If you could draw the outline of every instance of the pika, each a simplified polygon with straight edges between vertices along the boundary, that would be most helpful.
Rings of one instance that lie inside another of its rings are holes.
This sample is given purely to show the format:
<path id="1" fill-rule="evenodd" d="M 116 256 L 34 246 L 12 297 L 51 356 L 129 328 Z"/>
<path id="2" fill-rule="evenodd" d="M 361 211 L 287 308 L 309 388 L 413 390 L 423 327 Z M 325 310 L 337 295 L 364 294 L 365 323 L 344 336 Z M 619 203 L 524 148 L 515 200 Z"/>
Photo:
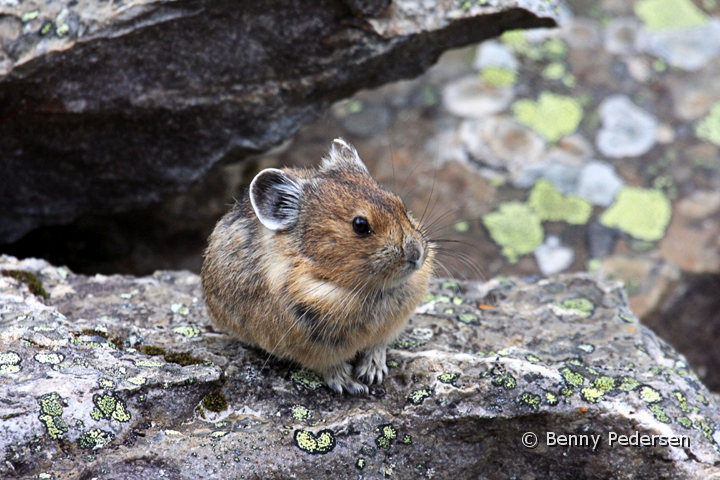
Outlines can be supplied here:
<path id="1" fill-rule="evenodd" d="M 329 387 L 339 393 L 368 394 L 368 385 L 381 382 L 387 373 L 386 348 L 402 331 L 427 289 L 433 265 L 434 250 L 418 222 L 412 217 L 399 197 L 383 189 L 370 175 L 354 147 L 337 138 L 318 169 L 268 168 L 257 174 L 244 195 L 218 223 L 209 239 L 201 274 L 206 304 L 215 324 L 244 342 L 261 348 L 272 355 L 294 361 L 321 374 Z"/>

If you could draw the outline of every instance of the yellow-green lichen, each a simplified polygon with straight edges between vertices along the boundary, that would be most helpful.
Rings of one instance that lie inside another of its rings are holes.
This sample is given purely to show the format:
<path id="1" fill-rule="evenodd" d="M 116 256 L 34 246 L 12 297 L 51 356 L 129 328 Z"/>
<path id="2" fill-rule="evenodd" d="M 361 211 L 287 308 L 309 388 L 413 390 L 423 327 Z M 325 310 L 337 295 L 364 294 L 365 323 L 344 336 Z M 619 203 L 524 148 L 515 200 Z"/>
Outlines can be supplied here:
<path id="1" fill-rule="evenodd" d="M 639 394 L 641 399 L 647 403 L 654 403 L 661 402 L 663 399 L 662 395 L 658 391 L 653 388 L 649 386 L 645 385 L 640 389 Z"/>
<path id="2" fill-rule="evenodd" d="M 625 187 L 619 191 L 614 203 L 600 216 L 600 223 L 609 228 L 617 228 L 638 239 L 649 241 L 660 240 L 664 235 L 671 216 L 671 203 L 661 190 L 653 189 L 646 189 L 634 187 Z"/>
<path id="3" fill-rule="evenodd" d="M 419 405 L 424 402 L 426 398 L 430 397 L 433 393 L 432 389 L 426 388 L 421 388 L 420 390 L 416 390 L 412 392 L 408 398 L 413 405 Z"/>
<path id="4" fill-rule="evenodd" d="M 79 448 L 84 449 L 97 450 L 102 448 L 109 444 L 115 437 L 114 433 L 98 429 L 94 429 L 86 432 L 79 437 L 78 442 Z"/>
<path id="5" fill-rule="evenodd" d="M 214 391 L 205 396 L 202 401 L 202 405 L 206 410 L 217 413 L 226 410 L 228 407 L 228 403 L 226 398 L 224 394 L 220 391 Z"/>
<path id="6" fill-rule="evenodd" d="M 618 389 L 623 391 L 628 392 L 632 391 L 638 388 L 640 384 L 635 378 L 627 376 L 622 378 L 622 379 Z"/>
<path id="7" fill-rule="evenodd" d="M 562 136 L 574 133 L 583 117 L 582 105 L 578 100 L 572 97 L 557 95 L 548 91 L 544 91 L 540 95 L 537 102 L 527 99 L 518 100 L 512 106 L 513 114 L 517 121 L 533 129 L 547 140 L 551 142 L 557 142 Z"/>
<path id="8" fill-rule="evenodd" d="M 127 381 L 132 384 L 140 386 L 144 385 L 147 381 L 147 377 L 136 376 L 138 377 L 133 377 L 127 378 Z"/>
<path id="9" fill-rule="evenodd" d="M 588 300 L 584 298 L 572 298 L 574 299 L 569 299 L 562 302 L 557 305 L 563 310 L 580 316 L 584 318 L 588 318 L 593 315 L 594 309 L 594 304 Z"/>
<path id="10" fill-rule="evenodd" d="M 635 4 L 635 11 L 638 17 L 642 19 L 646 28 L 651 31 L 676 30 L 686 29 L 703 26 L 708 23 L 709 17 L 690 0 L 641 0 Z"/>
<path id="11" fill-rule="evenodd" d="M 688 404 L 686 396 L 680 391 L 677 390 L 673 392 L 673 395 L 677 401 L 679 405 L 680 410 L 684 413 L 688 413 L 692 410 L 691 409 Z"/>
<path id="12" fill-rule="evenodd" d="M 23 23 L 33 20 L 39 16 L 40 11 L 36 9 L 25 13 L 21 14 L 20 18 Z"/>
<path id="13" fill-rule="evenodd" d="M 548 405 L 553 406 L 557 405 L 559 403 L 559 399 L 558 396 L 553 393 L 549 392 L 545 392 L 545 401 Z"/>
<path id="14" fill-rule="evenodd" d="M 177 304 L 173 304 L 169 307 L 173 313 L 176 313 L 184 316 L 189 314 L 189 309 L 186 305 L 178 303 Z"/>
<path id="15" fill-rule="evenodd" d="M 592 205 L 587 201 L 575 195 L 564 195 L 558 191 L 550 181 L 541 179 L 536 182 L 529 195 L 528 203 L 543 221 L 563 221 L 571 224 L 580 225 L 587 223 L 592 212 Z"/>
<path id="16" fill-rule="evenodd" d="M 579 374 L 574 372 L 567 367 L 563 367 L 560 371 L 560 373 L 567 386 L 571 388 L 578 388 L 582 386 L 584 382 L 584 377 Z"/>
<path id="17" fill-rule="evenodd" d="M 479 324 L 479 317 L 475 315 L 467 313 L 461 313 L 456 316 L 457 320 L 463 323 L 470 325 L 475 325 Z"/>
<path id="18" fill-rule="evenodd" d="M 596 403 L 601 400 L 604 396 L 604 392 L 594 387 L 581 388 L 581 398 L 586 401 L 592 403 Z"/>
<path id="19" fill-rule="evenodd" d="M 392 348 L 403 349 L 410 349 L 422 346 L 426 344 L 428 340 L 422 339 L 399 339 L 393 344 Z"/>
<path id="20" fill-rule="evenodd" d="M 309 431 L 301 430 L 296 430 L 294 433 L 294 441 L 296 446 L 301 450 L 310 454 L 327 454 L 335 448 L 336 442 L 333 431 L 325 429 L 321 431 L 316 435 Z"/>
<path id="21" fill-rule="evenodd" d="M 519 398 L 519 403 L 526 405 L 537 411 L 539 408 L 541 401 L 541 396 L 537 395 L 530 392 L 523 392 Z"/>
<path id="22" fill-rule="evenodd" d="M 659 421 L 663 423 L 670 423 L 671 420 L 666 413 L 663 407 L 657 404 L 652 404 L 648 406 L 654 417 Z"/>
<path id="23" fill-rule="evenodd" d="M 305 407 L 301 405 L 293 405 L 291 408 L 291 413 L 292 417 L 296 420 L 301 421 L 309 420 L 313 416 L 313 412 Z"/>
<path id="24" fill-rule="evenodd" d="M 706 421 L 700 420 L 695 420 L 694 426 L 702 432 L 706 439 L 711 442 L 715 441 L 713 437 L 714 430 L 712 426 L 714 423 L 712 419 L 706 417 Z"/>
<path id="25" fill-rule="evenodd" d="M 412 438 L 409 434 L 405 434 L 407 435 L 404 435 L 401 441 L 404 445 L 411 445 L 412 443 Z"/>
<path id="26" fill-rule="evenodd" d="M 593 385 L 598 389 L 604 393 L 610 392 L 615 389 L 616 383 L 615 379 L 611 377 L 607 376 L 599 376 L 593 381 Z"/>
<path id="27" fill-rule="evenodd" d="M 65 355 L 61 353 L 39 353 L 34 356 L 34 360 L 42 364 L 50 364 L 55 365 L 61 363 L 65 359 Z"/>
<path id="28" fill-rule="evenodd" d="M 52 439 L 57 439 L 68 431 L 68 426 L 61 416 L 63 412 L 62 399 L 57 392 L 51 392 L 38 398 L 38 402 L 40 406 L 40 412 L 39 419 L 45 426 L 48 434 Z"/>
<path id="29" fill-rule="evenodd" d="M 525 359 L 532 363 L 538 363 L 541 361 L 540 358 L 533 354 L 527 354 L 525 357 Z"/>
<path id="30" fill-rule="evenodd" d="M 536 248 L 542 244 L 544 233 L 541 223 L 541 218 L 528 205 L 518 202 L 507 202 L 499 205 L 498 210 L 484 216 L 483 223 L 492 238 L 502 249 L 502 253 L 511 264 L 517 263 L 520 256 L 533 252 Z"/>
<path id="31" fill-rule="evenodd" d="M 558 80 L 563 78 L 566 74 L 566 69 L 564 64 L 560 62 L 552 62 L 545 67 L 542 72 L 542 76 L 547 79 L 554 80 Z"/>
<path id="32" fill-rule="evenodd" d="M 31 272 L 22 270 L 2 270 L 0 273 L 4 276 L 10 277 L 26 284 L 31 293 L 46 299 L 50 297 L 45 289 L 41 281 L 36 275 Z"/>
<path id="33" fill-rule="evenodd" d="M 453 230 L 459 233 L 465 233 L 469 231 L 470 227 L 470 226 L 469 222 L 462 220 L 464 221 L 459 221 L 454 224 L 453 225 Z"/>
<path id="34" fill-rule="evenodd" d="M 173 328 L 173 332 L 177 333 L 186 337 L 191 338 L 199 336 L 201 332 L 197 327 L 193 326 L 181 326 Z"/>
<path id="35" fill-rule="evenodd" d="M 160 367 L 167 364 L 164 362 L 149 360 L 137 360 L 133 363 L 137 366 L 144 367 Z"/>
<path id="36" fill-rule="evenodd" d="M 506 373 L 504 374 L 498 375 L 493 378 L 491 383 L 495 386 L 505 388 L 503 389 L 509 390 L 514 389 L 517 385 L 517 380 L 510 374 Z"/>
<path id="37" fill-rule="evenodd" d="M 10 351 L 6 352 L 0 352 L 0 374 L 11 374 L 18 373 L 21 369 L 20 365 L 21 363 L 21 357 L 15 352 Z"/>
<path id="38" fill-rule="evenodd" d="M 678 424 L 679 424 L 685 428 L 688 429 L 692 427 L 692 422 L 688 417 L 684 416 L 681 416 L 676 419 Z"/>
<path id="39" fill-rule="evenodd" d="M 127 409 L 125 402 L 113 394 L 95 394 L 93 397 L 93 401 L 95 408 L 91 411 L 90 415 L 94 420 L 98 421 L 101 419 L 113 419 L 122 422 L 127 422 L 131 419 L 131 415 Z"/>
<path id="40" fill-rule="evenodd" d="M 457 380 L 460 376 L 460 373 L 456 373 L 454 372 L 452 373 L 444 373 L 438 376 L 438 380 L 442 383 L 455 385 L 457 381 Z"/>
<path id="41" fill-rule="evenodd" d="M 322 387 L 326 385 L 323 379 L 316 373 L 310 370 L 304 369 L 294 371 L 291 375 L 291 379 L 295 382 L 311 390 L 315 390 Z"/>
<path id="42" fill-rule="evenodd" d="M 113 380 L 106 378 L 99 378 L 98 383 L 99 387 L 105 390 L 114 390 L 116 386 L 115 382 Z"/>
<path id="43" fill-rule="evenodd" d="M 135 296 L 139 293 L 139 290 L 137 289 L 133 289 L 133 290 L 127 293 L 119 294 L 120 298 L 125 299 L 130 299 Z"/>
<path id="44" fill-rule="evenodd" d="M 366 460 L 363 458 L 358 458 L 355 464 L 358 469 L 362 470 L 365 468 L 366 464 Z"/>
<path id="45" fill-rule="evenodd" d="M 375 439 L 375 443 L 378 448 L 385 449 L 389 449 L 392 444 L 392 443 L 389 439 L 382 435 L 380 435 Z"/>
<path id="46" fill-rule="evenodd" d="M 514 85 L 517 81 L 517 73 L 511 69 L 495 66 L 489 66 L 482 69 L 480 73 L 481 78 L 488 84 L 495 87 L 508 87 Z"/>
<path id="47" fill-rule="evenodd" d="M 394 440 L 397 438 L 398 432 L 396 428 L 391 424 L 384 424 L 386 425 L 381 425 L 379 428 L 382 435 L 390 440 Z"/>
<path id="48" fill-rule="evenodd" d="M 708 141 L 716 145 L 720 146 L 720 102 L 716 102 L 711 108 L 709 114 L 696 125 L 695 129 L 695 133 L 698 138 Z"/>

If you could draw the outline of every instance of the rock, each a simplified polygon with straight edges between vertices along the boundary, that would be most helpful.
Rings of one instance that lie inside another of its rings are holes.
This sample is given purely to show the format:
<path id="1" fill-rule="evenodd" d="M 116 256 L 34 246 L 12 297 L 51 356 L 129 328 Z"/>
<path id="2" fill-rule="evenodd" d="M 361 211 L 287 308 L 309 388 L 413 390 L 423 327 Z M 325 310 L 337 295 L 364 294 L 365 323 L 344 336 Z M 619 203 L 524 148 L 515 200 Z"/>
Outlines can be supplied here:
<path id="1" fill-rule="evenodd" d="M 449 112 L 460 117 L 474 119 L 483 119 L 491 114 L 500 112 L 506 109 L 515 96 L 512 87 L 502 86 L 494 86 L 475 75 L 470 75 L 448 84 L 443 91 L 443 104 Z"/>
<path id="2" fill-rule="evenodd" d="M 641 31 L 638 40 L 639 48 L 668 62 L 672 66 L 688 71 L 696 71 L 701 69 L 711 60 L 720 54 L 720 21 L 713 19 L 705 25 L 693 28 L 677 30 L 651 32 Z"/>
<path id="3" fill-rule="evenodd" d="M 517 175 L 521 170 L 539 161 L 545 151 L 545 143 L 542 137 L 529 128 L 521 125 L 512 119 L 504 116 L 498 116 L 480 120 L 466 120 L 460 125 L 459 136 L 465 148 L 472 158 L 484 164 L 492 167 L 506 169 L 513 176 Z"/>
<path id="4" fill-rule="evenodd" d="M 629 310 L 619 283 L 601 283 L 584 274 L 545 278 L 499 279 L 483 284 L 436 280 L 406 330 L 388 354 L 389 377 L 366 398 L 341 397 L 328 390 L 314 374 L 276 360 L 214 331 L 202 306 L 198 276 L 184 272 L 158 272 L 146 278 L 75 275 L 40 261 L 22 261 L 0 256 L 0 268 L 25 269 L 35 272 L 50 290 L 66 284 L 76 291 L 44 304 L 16 280 L 0 276 L 0 399 L 0 446 L 6 457 L 0 468 L 3 478 L 50 476 L 136 478 L 305 478 L 345 478 L 366 477 L 506 478 L 510 476 L 594 478 L 708 478 L 718 474 L 718 404 L 681 357 L 637 320 Z M 641 448 L 607 444 L 611 433 L 632 438 L 635 434 L 677 437 L 685 445 Z M 600 435 L 599 449 L 555 447 L 549 434 Z M 523 448 L 521 440 L 534 444 L 532 434 L 540 440 L 536 448 Z"/>
<path id="5" fill-rule="evenodd" d="M 330 0 L 306 3 L 255 2 L 240 9 L 232 2 L 171 3 L 155 0 L 126 3 L 92 0 L 80 2 L 26 0 L 0 2 L 0 152 L 0 204 L 0 243 L 10 243 L 39 225 L 61 224 L 87 212 L 107 214 L 145 205 L 185 189 L 204 175 L 215 162 L 228 157 L 238 160 L 278 145 L 334 102 L 362 88 L 371 88 L 396 79 L 414 77 L 434 63 L 443 50 L 484 40 L 510 29 L 554 26 L 555 5 L 533 0 L 503 0 L 490 6 L 475 5 L 468 9 L 454 2 L 438 6 L 410 0 Z"/>
<path id="6" fill-rule="evenodd" d="M 614 200 L 616 195 L 625 183 L 622 180 L 617 174 L 612 166 L 603 162 L 594 161 L 587 164 L 580 173 L 577 190 L 577 195 L 596 205 L 603 206 L 609 206 Z"/>
<path id="7" fill-rule="evenodd" d="M 656 141 L 657 120 L 651 115 L 634 104 L 626 95 L 612 95 L 604 100 L 598 108 L 602 120 L 603 126 L 598 132 L 596 139 L 596 146 L 603 155 L 615 158 L 638 156 L 648 152 L 654 145 Z"/>
<path id="8" fill-rule="evenodd" d="M 596 221 L 592 221 L 588 226 L 586 237 L 588 246 L 588 253 L 591 258 L 602 258 L 611 254 L 616 243 L 620 235 L 620 231 L 616 229 L 607 227 Z"/>
<path id="9" fill-rule="evenodd" d="M 535 257 L 541 272 L 545 275 L 555 274 L 563 271 L 570 267 L 574 259 L 574 252 L 572 248 L 562 245 L 559 238 L 553 235 L 549 235 L 545 240 L 545 242 L 534 251 Z"/>

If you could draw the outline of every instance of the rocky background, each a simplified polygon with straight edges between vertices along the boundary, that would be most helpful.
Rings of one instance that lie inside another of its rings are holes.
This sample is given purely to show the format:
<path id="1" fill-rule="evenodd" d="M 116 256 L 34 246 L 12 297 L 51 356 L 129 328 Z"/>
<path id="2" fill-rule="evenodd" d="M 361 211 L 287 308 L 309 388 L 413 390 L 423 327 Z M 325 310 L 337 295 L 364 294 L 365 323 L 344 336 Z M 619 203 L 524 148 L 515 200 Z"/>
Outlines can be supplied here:
<path id="1" fill-rule="evenodd" d="M 198 272 L 205 241 L 214 224 L 261 167 L 317 164 L 334 136 L 342 136 L 355 144 L 376 178 L 400 194 L 415 213 L 424 215 L 434 238 L 442 239 L 444 274 L 461 278 L 489 278 L 498 275 L 588 271 L 624 281 L 634 313 L 684 353 L 711 389 L 720 389 L 720 296 L 720 156 L 720 7 L 715 0 L 683 0 L 593 1 L 571 0 L 561 7 L 562 28 L 507 32 L 496 40 L 446 53 L 435 67 L 418 78 L 363 92 L 336 104 L 323 118 L 308 126 L 275 151 L 234 163 L 232 154 L 187 191 L 149 208 L 116 215 L 82 214 L 73 225 L 40 228 L 0 250 L 20 256 L 41 256 L 81 272 L 148 274 L 159 268 L 184 268 Z M 464 2 L 458 11 L 478 9 L 474 2 Z"/>

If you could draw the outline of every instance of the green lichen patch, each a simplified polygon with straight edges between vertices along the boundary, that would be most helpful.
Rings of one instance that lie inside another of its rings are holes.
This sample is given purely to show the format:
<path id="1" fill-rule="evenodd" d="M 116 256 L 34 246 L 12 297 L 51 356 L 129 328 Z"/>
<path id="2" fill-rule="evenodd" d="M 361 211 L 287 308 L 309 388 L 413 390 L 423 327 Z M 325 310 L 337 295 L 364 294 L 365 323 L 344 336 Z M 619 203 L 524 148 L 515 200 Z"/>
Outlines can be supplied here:
<path id="1" fill-rule="evenodd" d="M 695 428 L 701 431 L 702 433 L 708 441 L 715 443 L 713 436 L 714 430 L 712 426 L 714 423 L 712 419 L 706 417 L 705 421 L 701 420 L 696 420 L 694 423 Z"/>
<path id="2" fill-rule="evenodd" d="M 186 326 L 181 326 L 173 328 L 172 331 L 188 338 L 198 337 L 201 333 L 200 329 L 194 326 L 188 325 Z"/>
<path id="3" fill-rule="evenodd" d="M 716 145 L 720 146 L 720 102 L 716 102 L 711 108 L 709 114 L 696 125 L 695 129 L 695 133 L 698 138 L 708 141 Z"/>
<path id="4" fill-rule="evenodd" d="M 689 429 L 692 427 L 692 422 L 688 417 L 684 416 L 681 416 L 676 419 L 677 423 L 684 427 L 684 428 Z"/>
<path id="5" fill-rule="evenodd" d="M 684 413 L 688 413 L 692 410 L 691 409 L 688 404 L 686 396 L 685 396 L 681 391 L 677 390 L 673 392 L 673 396 L 674 396 L 679 405 L 680 410 Z"/>
<path id="6" fill-rule="evenodd" d="M 660 392 L 653 388 L 645 384 L 639 391 L 639 395 L 642 400 L 649 404 L 661 402 L 663 398 Z"/>
<path id="7" fill-rule="evenodd" d="M 649 241 L 656 241 L 662 238 L 669 223 L 671 215 L 671 202 L 661 190 L 655 189 L 646 189 L 634 187 L 625 187 L 619 191 L 614 203 L 600 216 L 600 223 L 609 228 L 617 228 L 638 239 Z"/>
<path id="8" fill-rule="evenodd" d="M 179 303 L 177 303 L 170 306 L 170 310 L 174 313 L 176 313 L 184 316 L 189 314 L 189 309 L 186 305 Z"/>
<path id="9" fill-rule="evenodd" d="M 131 377 L 126 379 L 130 384 L 141 386 L 147 383 L 147 377 L 137 376 L 135 377 Z"/>
<path id="10" fill-rule="evenodd" d="M 592 316 L 595 307 L 593 303 L 588 300 L 584 298 L 579 297 L 566 300 L 557 304 L 557 306 L 569 313 L 575 314 L 584 318 L 588 318 Z"/>
<path id="11" fill-rule="evenodd" d="M 537 363 L 541 362 L 541 359 L 535 355 L 533 354 L 527 354 L 525 357 L 526 360 L 532 363 Z"/>
<path id="12" fill-rule="evenodd" d="M 423 346 L 427 343 L 427 339 L 416 339 L 400 338 L 394 342 L 391 348 L 407 350 Z"/>
<path id="13" fill-rule="evenodd" d="M 426 388 L 413 391 L 408 398 L 413 405 L 419 405 L 423 403 L 425 399 L 433 395 L 433 390 L 429 388 Z"/>
<path id="14" fill-rule="evenodd" d="M 321 431 L 316 435 L 309 431 L 299 429 L 294 432 L 294 441 L 296 446 L 301 450 L 310 454 L 326 454 L 332 451 L 336 445 L 336 440 L 334 434 L 331 430 L 327 429 Z"/>
<path id="15" fill-rule="evenodd" d="M 103 389 L 106 390 L 113 390 L 116 388 L 116 384 L 113 380 L 106 378 L 100 378 L 98 381 L 98 386 Z"/>
<path id="16" fill-rule="evenodd" d="M 21 369 L 20 365 L 22 360 L 20 356 L 16 352 L 10 351 L 5 352 L 0 352 L 0 374 L 11 374 L 18 373 Z"/>
<path id="17" fill-rule="evenodd" d="M 509 87 L 514 85 L 517 81 L 517 73 L 511 69 L 495 66 L 487 66 L 480 71 L 480 78 L 488 84 L 494 87 Z"/>
<path id="18" fill-rule="evenodd" d="M 291 413 L 292 417 L 296 420 L 301 421 L 309 420 L 313 416 L 313 412 L 305 407 L 301 405 L 293 405 L 291 408 Z"/>
<path id="19" fill-rule="evenodd" d="M 528 203 L 543 221 L 559 221 L 566 222 L 570 224 L 581 225 L 585 224 L 589 219 L 592 212 L 592 205 L 587 201 L 575 195 L 564 195 L 554 187 L 554 186 L 549 180 L 541 179 L 536 182 L 531 191 L 529 196 Z"/>
<path id="20" fill-rule="evenodd" d="M 537 395 L 530 392 L 523 392 L 518 399 L 518 403 L 529 406 L 536 411 L 538 410 L 541 402 L 541 396 Z"/>
<path id="21" fill-rule="evenodd" d="M 397 361 L 393 360 L 388 360 L 385 364 L 389 367 L 387 368 L 395 368 L 399 367 L 399 363 Z"/>
<path id="22" fill-rule="evenodd" d="M 452 281 L 445 281 L 441 284 L 441 288 L 445 290 L 450 290 L 454 292 L 455 293 L 459 293 L 460 291 L 460 286 L 458 282 Z"/>
<path id="23" fill-rule="evenodd" d="M 217 413 L 225 410 L 228 408 L 228 404 L 227 400 L 225 396 L 222 392 L 218 390 L 210 393 L 204 397 L 201 403 L 204 408 L 209 411 Z"/>
<path id="24" fill-rule="evenodd" d="M 386 437 L 382 435 L 380 435 L 375 439 L 375 443 L 378 448 L 385 449 L 389 449 L 392 444 L 391 440 L 390 440 Z"/>
<path id="25" fill-rule="evenodd" d="M 57 392 L 51 392 L 38 398 L 38 402 L 40 406 L 40 411 L 39 420 L 45 425 L 48 435 L 53 439 L 57 439 L 68 431 L 68 426 L 61 416 L 63 412 L 62 399 Z"/>
<path id="26" fill-rule="evenodd" d="M 442 383 L 448 384 L 455 385 L 457 381 L 460 376 L 460 373 L 456 373 L 454 372 L 452 373 L 444 373 L 438 376 L 437 379 Z"/>
<path id="27" fill-rule="evenodd" d="M 391 424 L 384 424 L 379 427 L 381 434 L 382 435 L 390 440 L 394 440 L 398 437 L 398 432 L 396 428 Z"/>
<path id="28" fill-rule="evenodd" d="M 617 383 L 615 379 L 611 377 L 607 376 L 599 376 L 593 380 L 593 386 L 598 389 L 604 393 L 607 393 L 615 389 Z"/>
<path id="29" fill-rule="evenodd" d="M 512 375 L 508 373 L 498 375 L 494 376 L 491 382 L 494 386 L 503 388 L 507 390 L 511 390 L 517 387 L 517 380 Z"/>
<path id="30" fill-rule="evenodd" d="M 2 270 L 0 273 L 4 276 L 13 278 L 27 285 L 31 293 L 46 299 L 50 296 L 44 288 L 41 280 L 36 275 L 31 272 L 22 270 Z"/>
<path id="31" fill-rule="evenodd" d="M 551 406 L 555 406 L 559 403 L 559 399 L 557 395 L 553 393 L 549 392 L 545 392 L 545 403 Z"/>
<path id="32" fill-rule="evenodd" d="M 512 111 L 517 121 L 533 129 L 547 140 L 551 142 L 557 142 L 562 136 L 573 133 L 577 128 L 583 116 L 583 111 L 581 103 L 576 98 L 554 94 L 548 91 L 542 91 L 537 102 L 527 99 L 518 100 L 512 106 Z"/>
<path id="33" fill-rule="evenodd" d="M 183 366 L 202 364 L 203 360 L 192 355 L 186 352 L 170 352 L 166 354 L 163 357 L 167 363 L 174 363 Z"/>
<path id="34" fill-rule="evenodd" d="M 640 386 L 640 382 L 639 382 L 633 377 L 626 376 L 621 379 L 620 386 L 619 384 L 618 389 L 625 392 L 629 392 L 635 390 Z"/>
<path id="35" fill-rule="evenodd" d="M 43 364 L 47 364 L 56 365 L 61 363 L 65 359 L 65 355 L 61 353 L 41 353 L 43 352 L 37 354 L 33 357 L 36 362 Z"/>
<path id="36" fill-rule="evenodd" d="M 657 404 L 652 404 L 648 406 L 654 417 L 659 421 L 663 423 L 671 423 L 671 420 L 666 413 L 663 407 Z"/>
<path id="37" fill-rule="evenodd" d="M 133 289 L 132 291 L 118 295 L 123 299 L 130 299 L 139 294 L 139 290 L 137 289 Z"/>
<path id="38" fill-rule="evenodd" d="M 145 345 L 136 347 L 137 350 L 145 354 L 151 356 L 155 356 L 164 355 L 168 352 L 163 348 L 152 345 Z"/>
<path id="39" fill-rule="evenodd" d="M 619 315 L 622 320 L 627 323 L 639 323 L 639 320 L 635 317 L 632 315 L 625 314 L 621 314 Z"/>
<path id="40" fill-rule="evenodd" d="M 405 434 L 402 439 L 401 442 L 405 445 L 411 445 L 412 443 L 412 438 L 409 434 Z"/>
<path id="41" fill-rule="evenodd" d="M 144 360 L 140 359 L 142 360 L 137 360 L 133 363 L 137 366 L 142 367 L 160 367 L 166 365 L 166 363 L 165 362 L 150 360 Z"/>
<path id="42" fill-rule="evenodd" d="M 366 464 L 366 460 L 363 458 L 358 458 L 355 464 L 356 466 L 359 470 L 363 470 L 365 468 Z"/>
<path id="43" fill-rule="evenodd" d="M 643 22 L 646 28 L 651 31 L 677 30 L 686 29 L 703 26 L 708 23 L 709 17 L 690 0 L 641 0 L 635 4 L 635 11 L 637 15 Z"/>
<path id="44" fill-rule="evenodd" d="M 576 389 L 582 387 L 585 379 L 581 374 L 574 372 L 568 367 L 563 367 L 559 371 L 564 381 L 568 388 L 572 389 Z"/>
<path id="45" fill-rule="evenodd" d="M 502 249 L 502 253 L 511 264 L 517 263 L 520 256 L 533 252 L 536 248 L 542 244 L 544 233 L 541 223 L 541 219 L 534 210 L 524 203 L 516 202 L 507 202 L 499 205 L 498 210 L 484 216 L 482 220 L 491 237 Z"/>
<path id="46" fill-rule="evenodd" d="M 94 420 L 98 421 L 101 419 L 113 419 L 122 422 L 127 422 L 131 419 L 131 415 L 127 408 L 125 402 L 113 394 L 96 394 L 92 396 L 95 407 L 91 412 L 90 415 Z"/>
<path id="47" fill-rule="evenodd" d="M 82 434 L 78 440 L 78 445 L 80 449 L 97 450 L 103 448 L 111 442 L 116 436 L 111 432 L 100 429 L 92 429 Z"/>
<path id="48" fill-rule="evenodd" d="M 316 390 L 326 385 L 323 379 L 316 373 L 310 370 L 304 369 L 294 371 L 291 375 L 291 379 L 298 384 L 303 386 L 311 390 Z"/>
<path id="49" fill-rule="evenodd" d="M 461 322 L 465 324 L 472 325 L 476 325 L 480 323 L 480 321 L 479 317 L 473 314 L 465 313 L 461 313 L 456 316 L 456 319 Z"/>

